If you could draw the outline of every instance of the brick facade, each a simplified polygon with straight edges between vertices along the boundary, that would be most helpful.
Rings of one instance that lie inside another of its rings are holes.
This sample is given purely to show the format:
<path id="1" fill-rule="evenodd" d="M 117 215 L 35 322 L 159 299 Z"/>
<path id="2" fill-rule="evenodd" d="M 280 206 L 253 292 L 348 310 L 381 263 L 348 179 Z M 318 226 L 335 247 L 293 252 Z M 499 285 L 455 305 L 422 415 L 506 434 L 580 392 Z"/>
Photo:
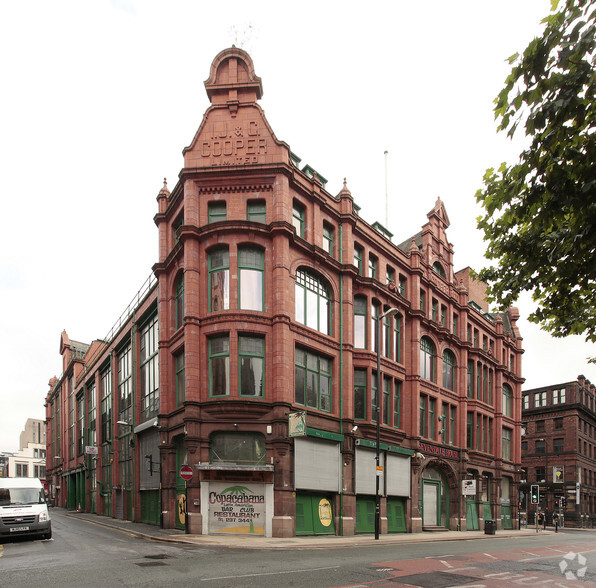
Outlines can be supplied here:
<path id="1" fill-rule="evenodd" d="M 124 484 L 118 477 L 127 473 L 117 462 L 127 457 L 121 447 L 113 449 L 111 516 L 150 520 L 155 498 L 145 470 L 155 460 L 160 467 L 160 521 L 165 527 L 186 526 L 194 533 L 253 532 L 269 535 L 370 532 L 375 500 L 377 408 L 380 395 L 381 532 L 417 531 L 426 528 L 477 529 L 487 517 L 511 526 L 517 521 L 516 499 L 520 465 L 521 377 L 521 337 L 516 325 L 518 311 L 488 314 L 483 289 L 466 270 L 454 271 L 453 249 L 446 238 L 449 221 L 444 204 L 437 199 L 419 233 L 397 246 L 384 226 L 363 221 L 346 183 L 337 196 L 327 192 L 325 178 L 298 158 L 283 141 L 276 138 L 258 103 L 263 90 L 248 53 L 232 47 L 216 56 L 205 84 L 211 103 L 191 144 L 184 151 L 184 166 L 171 193 L 165 182 L 158 196 L 159 258 L 153 269 L 159 285 L 124 323 L 119 336 L 134 341 L 132 428 L 125 440 L 132 448 L 132 474 Z M 144 420 L 143 363 L 137 315 L 148 321 L 155 305 L 159 323 L 159 415 Z M 48 395 L 48 430 L 52 429 L 52 400 L 64 396 L 71 363 L 65 362 L 65 374 Z M 116 371 L 119 341 L 103 342 L 101 356 L 111 353 Z M 81 462 L 64 463 L 55 476 L 74 476 Z M 181 464 L 189 464 L 195 473 L 186 486 L 179 476 Z M 462 497 L 462 481 L 475 480 L 475 494 Z M 77 381 L 84 391 L 94 368 L 87 366 Z M 380 360 L 377 354 L 377 317 L 382 314 Z M 288 420 L 295 419 L 300 436 L 292 436 Z M 377 395 L 377 361 L 383 375 Z M 510 401 L 503 404 L 503 389 L 508 389 Z M 113 376 L 114 398 L 119 378 Z"/>
<path id="2" fill-rule="evenodd" d="M 520 496 L 521 508 L 528 512 L 530 523 L 534 519 L 536 508 L 528 497 L 532 484 L 538 484 L 540 489 L 539 509 L 548 512 L 548 522 L 555 511 L 564 515 L 566 525 L 576 527 L 594 526 L 596 514 L 596 388 L 581 374 L 575 381 L 523 391 L 522 415 L 524 434 L 522 438 L 522 468 L 525 472 Z"/>

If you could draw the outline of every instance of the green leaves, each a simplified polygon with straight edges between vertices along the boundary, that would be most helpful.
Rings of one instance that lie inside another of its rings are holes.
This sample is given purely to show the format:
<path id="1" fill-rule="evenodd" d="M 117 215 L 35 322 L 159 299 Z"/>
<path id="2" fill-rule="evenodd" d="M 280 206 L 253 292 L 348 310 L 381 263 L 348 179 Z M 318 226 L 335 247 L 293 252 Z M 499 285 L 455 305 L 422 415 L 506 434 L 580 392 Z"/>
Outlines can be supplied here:
<path id="1" fill-rule="evenodd" d="M 483 186 L 475 195 L 486 213 L 477 219 L 487 245 L 486 257 L 497 265 L 482 270 L 478 276 L 488 283 L 490 298 L 505 307 L 514 303 L 522 291 L 532 291 L 537 308 L 530 318 L 555 336 L 583 333 L 588 340 L 596 342 L 596 110 L 595 102 L 596 4 L 593 0 L 567 0 L 560 10 L 544 19 L 545 28 L 542 36 L 532 41 L 521 55 L 512 55 L 508 60 L 512 68 L 504 87 L 495 100 L 494 112 L 498 130 L 513 136 L 522 129 L 531 140 L 530 148 L 521 153 L 517 165 L 509 166 L 504 163 L 497 169 L 488 168 L 483 178 Z M 552 6 L 555 11 L 560 2 L 553 0 Z"/>

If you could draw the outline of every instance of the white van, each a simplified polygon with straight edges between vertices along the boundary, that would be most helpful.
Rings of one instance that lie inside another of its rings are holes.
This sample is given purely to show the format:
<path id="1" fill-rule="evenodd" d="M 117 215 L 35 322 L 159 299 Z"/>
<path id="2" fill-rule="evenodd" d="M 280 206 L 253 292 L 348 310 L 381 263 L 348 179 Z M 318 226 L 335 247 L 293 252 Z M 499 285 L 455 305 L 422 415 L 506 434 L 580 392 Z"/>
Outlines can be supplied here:
<path id="1" fill-rule="evenodd" d="M 0 478 L 0 539 L 8 537 L 27 535 L 39 535 L 46 539 L 50 539 L 52 535 L 51 524 L 42 484 L 38 478 Z"/>

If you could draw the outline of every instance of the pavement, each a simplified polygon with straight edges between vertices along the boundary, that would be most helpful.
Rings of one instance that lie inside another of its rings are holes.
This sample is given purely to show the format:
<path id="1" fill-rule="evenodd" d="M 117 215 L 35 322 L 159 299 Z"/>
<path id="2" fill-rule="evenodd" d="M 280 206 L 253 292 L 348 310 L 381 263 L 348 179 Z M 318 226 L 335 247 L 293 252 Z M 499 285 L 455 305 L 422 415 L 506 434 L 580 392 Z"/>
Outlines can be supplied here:
<path id="1" fill-rule="evenodd" d="M 373 534 L 360 534 L 352 536 L 320 535 L 315 536 L 277 537 L 220 534 L 216 535 L 201 535 L 189 534 L 177 529 L 162 529 L 157 526 L 106 517 L 84 512 L 70 511 L 60 508 L 54 508 L 49 512 L 56 511 L 66 516 L 89 522 L 89 523 L 117 529 L 130 535 L 150 540 L 202 546 L 217 546 L 233 548 L 260 549 L 323 549 L 354 546 L 377 545 L 388 545 L 439 541 L 474 540 L 537 536 L 536 527 L 525 528 L 518 530 L 497 530 L 494 535 L 488 535 L 481 531 L 453 531 L 383 534 L 376 541 Z M 546 530 L 540 529 L 539 534 L 555 534 L 554 527 Z M 585 532 L 596 532 L 596 530 L 586 529 Z"/>

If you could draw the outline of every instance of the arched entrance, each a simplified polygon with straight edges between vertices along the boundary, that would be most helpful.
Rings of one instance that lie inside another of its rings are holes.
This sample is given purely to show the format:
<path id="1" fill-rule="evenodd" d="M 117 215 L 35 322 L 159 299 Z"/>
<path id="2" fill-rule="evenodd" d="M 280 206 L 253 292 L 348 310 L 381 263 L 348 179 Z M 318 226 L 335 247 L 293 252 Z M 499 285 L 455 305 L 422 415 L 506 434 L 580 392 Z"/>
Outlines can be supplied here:
<path id="1" fill-rule="evenodd" d="M 450 528 L 450 490 L 452 474 L 451 470 L 441 462 L 432 462 L 421 472 L 419 492 L 419 508 L 422 514 L 422 524 L 423 528 L 430 529 L 437 527 Z"/>

